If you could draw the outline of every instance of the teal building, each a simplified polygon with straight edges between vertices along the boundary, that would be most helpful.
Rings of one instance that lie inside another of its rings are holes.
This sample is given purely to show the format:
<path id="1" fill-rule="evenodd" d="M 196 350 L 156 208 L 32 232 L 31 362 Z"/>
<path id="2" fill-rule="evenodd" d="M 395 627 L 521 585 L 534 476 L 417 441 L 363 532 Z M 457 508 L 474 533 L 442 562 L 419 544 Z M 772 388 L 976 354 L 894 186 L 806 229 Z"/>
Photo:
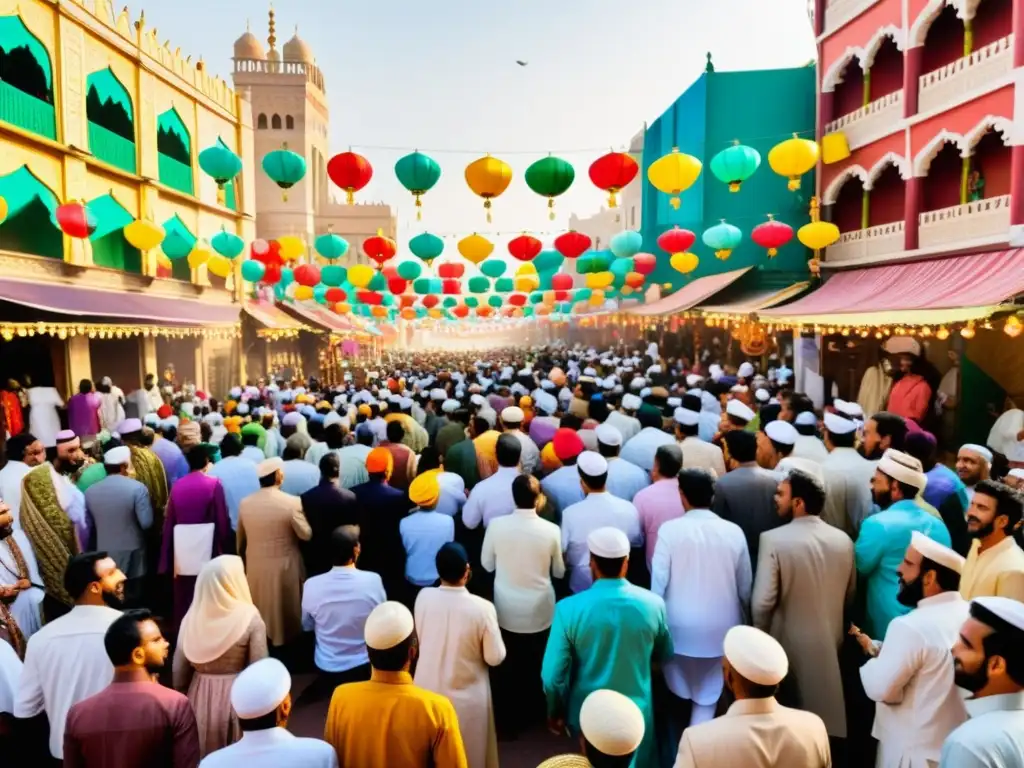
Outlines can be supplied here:
<path id="1" fill-rule="evenodd" d="M 772 172 L 766 158 L 771 147 L 795 134 L 813 139 L 815 127 L 815 69 L 813 64 L 801 68 L 731 72 L 715 72 L 709 58 L 707 69 L 645 132 L 641 177 L 643 185 L 641 232 L 645 250 L 657 256 L 657 267 L 648 282 L 661 284 L 670 283 L 672 292 L 693 278 L 753 266 L 756 270 L 741 281 L 748 287 L 775 288 L 806 278 L 810 252 L 798 242 L 795 232 L 809 220 L 809 204 L 815 188 L 814 171 L 803 176 L 801 190 L 788 191 L 786 178 Z M 704 168 L 695 184 L 681 196 L 680 209 L 671 208 L 669 196 L 655 189 L 647 179 L 647 169 L 658 159 L 675 148 L 701 159 Z M 734 193 L 710 171 L 711 158 L 737 140 L 761 153 L 761 167 Z M 670 267 L 670 255 L 657 247 L 657 236 L 676 225 L 694 232 L 698 238 L 690 251 L 699 257 L 699 267 L 686 277 Z M 795 237 L 772 258 L 749 238 L 752 228 L 765 221 L 769 213 L 793 228 Z M 720 260 L 701 240 L 702 232 L 723 219 L 742 230 L 743 240 L 727 260 Z"/>

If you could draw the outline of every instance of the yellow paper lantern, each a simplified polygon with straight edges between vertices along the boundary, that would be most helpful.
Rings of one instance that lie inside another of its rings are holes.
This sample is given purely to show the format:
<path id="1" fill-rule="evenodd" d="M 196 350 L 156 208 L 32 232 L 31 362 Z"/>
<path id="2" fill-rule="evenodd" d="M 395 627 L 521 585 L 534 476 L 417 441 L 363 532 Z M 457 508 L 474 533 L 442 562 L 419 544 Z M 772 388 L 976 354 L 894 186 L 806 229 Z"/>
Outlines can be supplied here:
<path id="1" fill-rule="evenodd" d="M 518 267 L 515 274 L 518 276 L 524 276 L 529 275 L 536 276 L 538 273 L 534 264 L 530 263 L 525 263 Z"/>
<path id="2" fill-rule="evenodd" d="M 410 307 L 408 307 L 401 310 L 400 315 L 403 319 L 410 321 L 416 319 L 417 315 L 416 310 Z"/>
<path id="3" fill-rule="evenodd" d="M 625 296 L 629 296 L 633 294 L 634 290 L 631 286 L 625 285 L 620 290 L 621 295 Z"/>
<path id="4" fill-rule="evenodd" d="M 554 290 L 543 291 L 542 298 L 542 303 L 544 304 L 551 305 L 555 303 L 556 299 L 556 294 Z"/>
<path id="5" fill-rule="evenodd" d="M 351 309 L 350 304 L 343 302 L 337 302 L 333 307 L 334 313 L 341 315 L 346 315 L 350 313 Z"/>
<path id="6" fill-rule="evenodd" d="M 233 266 L 231 260 L 219 254 L 213 253 L 206 262 L 207 268 L 209 273 L 221 278 L 227 278 L 232 272 Z"/>
<path id="7" fill-rule="evenodd" d="M 648 179 L 655 188 L 664 193 L 670 195 L 670 205 L 675 209 L 679 209 L 681 201 L 679 195 L 693 185 L 701 173 L 702 167 L 701 161 L 695 157 L 681 152 L 678 147 L 674 147 L 672 152 L 656 160 L 648 169 Z"/>
<path id="8" fill-rule="evenodd" d="M 805 246 L 816 251 L 833 244 L 840 238 L 840 230 L 836 225 L 830 222 L 813 221 L 800 227 L 797 234 L 799 241 Z"/>
<path id="9" fill-rule="evenodd" d="M 689 252 L 673 254 L 670 258 L 670 266 L 677 271 L 683 274 L 688 274 L 696 270 L 699 264 L 699 257 L 694 254 Z"/>
<path id="10" fill-rule="evenodd" d="M 365 288 L 370 282 L 376 274 L 374 269 L 367 265 L 354 265 L 348 269 L 347 277 L 350 283 L 357 288 Z"/>
<path id="11" fill-rule="evenodd" d="M 514 281 L 514 291 L 527 293 L 539 289 L 539 278 L 535 275 L 526 274 L 517 276 Z"/>
<path id="12" fill-rule="evenodd" d="M 196 269 L 206 263 L 213 253 L 209 244 L 205 239 L 197 242 L 188 256 L 188 263 L 191 269 Z"/>
<path id="13" fill-rule="evenodd" d="M 441 309 L 437 308 L 429 308 L 428 311 L 428 316 L 434 319 L 439 319 L 443 317 L 443 313 Z"/>
<path id="14" fill-rule="evenodd" d="M 474 233 L 460 240 L 457 246 L 459 252 L 466 260 L 475 265 L 478 264 L 490 256 L 494 249 L 494 245 L 486 238 Z"/>
<path id="15" fill-rule="evenodd" d="M 841 131 L 823 135 L 821 142 L 821 152 L 822 162 L 827 165 L 837 163 L 850 157 L 851 153 L 848 140 L 845 134 Z"/>
<path id="16" fill-rule="evenodd" d="M 156 248 L 163 242 L 166 233 L 163 227 L 158 224 L 147 219 L 138 219 L 125 226 L 122 231 L 125 238 L 134 248 L 144 252 Z M 6 201 L 3 206 L 4 218 L 6 217 Z"/>
<path id="17" fill-rule="evenodd" d="M 309 286 L 297 285 L 294 291 L 294 298 L 297 300 L 307 300 L 312 299 L 314 295 L 313 288 Z"/>
<path id="18" fill-rule="evenodd" d="M 292 262 L 302 257 L 306 252 L 305 242 L 299 237 L 289 235 L 278 238 L 277 241 L 280 248 L 280 254 L 282 259 L 287 262 Z"/>
<path id="19" fill-rule="evenodd" d="M 510 166 L 502 160 L 487 155 L 470 163 L 465 170 L 465 178 L 468 186 L 475 194 L 484 199 L 484 207 L 487 212 L 487 222 L 492 220 L 491 214 L 492 200 L 502 194 L 508 187 L 512 179 L 513 172 Z"/>
<path id="20" fill-rule="evenodd" d="M 383 317 L 387 316 L 388 312 L 388 308 L 381 306 L 372 306 L 371 309 L 371 315 L 375 317 Z"/>
<path id="21" fill-rule="evenodd" d="M 801 185 L 800 177 L 815 167 L 819 156 L 819 148 L 817 143 L 812 140 L 799 138 L 795 133 L 792 138 L 786 140 L 773 147 L 768 154 L 768 162 L 773 171 L 778 174 L 789 178 L 788 188 L 792 191 L 799 190 Z"/>
<path id="22" fill-rule="evenodd" d="M 588 303 L 593 306 L 599 306 L 603 304 L 605 300 L 605 296 L 603 291 L 594 291 L 588 300 Z"/>
<path id="23" fill-rule="evenodd" d="M 592 273 L 586 275 L 585 284 L 587 288 L 594 289 L 603 289 L 611 286 L 614 281 L 615 277 L 613 273 L 609 271 Z"/>
<path id="24" fill-rule="evenodd" d="M 9 207 L 6 199 L 0 196 L 0 223 L 6 220 L 9 212 Z"/>

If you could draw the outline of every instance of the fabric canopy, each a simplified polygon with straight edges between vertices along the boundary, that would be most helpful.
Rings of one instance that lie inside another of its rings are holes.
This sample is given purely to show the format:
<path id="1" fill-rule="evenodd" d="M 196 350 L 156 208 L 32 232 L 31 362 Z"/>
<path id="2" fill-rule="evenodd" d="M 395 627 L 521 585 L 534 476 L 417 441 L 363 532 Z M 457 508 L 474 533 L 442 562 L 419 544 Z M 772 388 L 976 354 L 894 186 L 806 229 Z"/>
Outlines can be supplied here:
<path id="1" fill-rule="evenodd" d="M 705 276 L 685 285 L 670 295 L 651 303 L 629 308 L 625 311 L 630 314 L 645 316 L 655 316 L 668 315 L 688 310 L 732 284 L 749 271 L 749 267 L 737 270 Z"/>
<path id="2" fill-rule="evenodd" d="M 762 319 L 800 324 L 895 325 L 899 324 L 920 325 L 966 321 L 990 316 L 1005 302 L 1024 291 L 1024 248 L 1014 250 L 957 256 L 929 261 L 887 265 L 835 273 L 819 290 L 791 304 L 762 312 Z"/>
<path id="3" fill-rule="evenodd" d="M 710 305 L 698 304 L 697 309 L 710 314 L 722 314 L 745 315 L 772 307 L 794 298 L 805 292 L 810 286 L 809 281 L 802 281 L 781 289 L 769 289 L 744 293 L 727 302 Z"/>
<path id="4" fill-rule="evenodd" d="M 315 304 L 305 304 L 297 302 L 281 305 L 287 311 L 316 328 L 329 333 L 350 334 L 360 330 L 344 318 Z"/>
<path id="5" fill-rule="evenodd" d="M 244 311 L 266 328 L 276 330 L 311 330 L 272 303 L 249 299 L 244 305 Z"/>
<path id="6" fill-rule="evenodd" d="M 73 316 L 87 316 L 117 319 L 130 319 L 147 323 L 192 326 L 235 325 L 239 319 L 239 307 L 234 304 L 212 304 L 189 299 L 152 296 L 137 292 L 112 291 L 61 284 L 45 284 L 0 278 L 0 300 L 47 312 Z"/>

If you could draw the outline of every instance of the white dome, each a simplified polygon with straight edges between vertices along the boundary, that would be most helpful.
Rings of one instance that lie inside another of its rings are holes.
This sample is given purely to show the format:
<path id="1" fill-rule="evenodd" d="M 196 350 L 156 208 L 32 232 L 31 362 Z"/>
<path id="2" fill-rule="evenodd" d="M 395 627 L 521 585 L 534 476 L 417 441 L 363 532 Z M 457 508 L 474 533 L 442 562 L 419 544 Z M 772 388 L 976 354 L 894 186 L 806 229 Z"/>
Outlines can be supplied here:
<path id="1" fill-rule="evenodd" d="M 264 48 L 258 39 L 248 30 L 234 43 L 234 58 L 239 59 L 252 59 L 261 60 L 265 58 Z"/>
<path id="2" fill-rule="evenodd" d="M 297 29 L 295 34 L 290 40 L 285 43 L 283 50 L 283 61 L 301 62 L 309 64 L 313 64 L 315 60 L 312 50 L 308 44 L 298 36 Z"/>

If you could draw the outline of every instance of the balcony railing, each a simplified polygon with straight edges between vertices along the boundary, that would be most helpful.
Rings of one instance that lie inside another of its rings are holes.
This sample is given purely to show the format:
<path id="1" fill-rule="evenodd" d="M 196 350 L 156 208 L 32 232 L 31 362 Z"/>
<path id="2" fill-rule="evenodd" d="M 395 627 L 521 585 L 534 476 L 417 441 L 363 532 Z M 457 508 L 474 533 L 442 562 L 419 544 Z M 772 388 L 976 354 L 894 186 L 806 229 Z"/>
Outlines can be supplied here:
<path id="1" fill-rule="evenodd" d="M 826 33 L 833 31 L 875 5 L 880 0 L 827 0 L 825 11 L 823 28 Z"/>
<path id="2" fill-rule="evenodd" d="M 921 76 L 919 82 L 919 113 L 926 113 L 950 106 L 970 94 L 983 89 L 1009 74 L 1012 70 L 1014 38 L 1012 34 L 987 45 L 938 69 Z"/>
<path id="3" fill-rule="evenodd" d="M 0 81 L 0 119 L 26 130 L 56 141 L 56 117 L 53 105 L 28 94 L 5 82 Z"/>
<path id="4" fill-rule="evenodd" d="M 977 201 L 926 212 L 919 214 L 919 247 L 923 248 L 946 245 L 951 243 L 1003 236 L 1009 237 L 1010 223 L 1010 195 L 1003 195 Z"/>
<path id="5" fill-rule="evenodd" d="M 89 120 L 88 126 L 89 148 L 94 156 L 114 166 L 130 173 L 136 173 L 136 145 L 132 142 L 100 125 Z"/>
<path id="6" fill-rule="evenodd" d="M 846 136 L 851 149 L 856 149 L 896 130 L 903 113 L 903 90 L 901 89 L 876 100 L 827 124 L 824 133 L 843 132 Z"/>
<path id="7" fill-rule="evenodd" d="M 189 195 L 194 195 L 193 176 L 191 167 L 163 153 L 158 153 L 158 170 L 160 182 L 174 189 Z"/>
<path id="8" fill-rule="evenodd" d="M 838 242 L 826 249 L 825 262 L 832 263 L 865 259 L 899 252 L 904 249 L 904 221 L 898 221 L 843 233 Z"/>

